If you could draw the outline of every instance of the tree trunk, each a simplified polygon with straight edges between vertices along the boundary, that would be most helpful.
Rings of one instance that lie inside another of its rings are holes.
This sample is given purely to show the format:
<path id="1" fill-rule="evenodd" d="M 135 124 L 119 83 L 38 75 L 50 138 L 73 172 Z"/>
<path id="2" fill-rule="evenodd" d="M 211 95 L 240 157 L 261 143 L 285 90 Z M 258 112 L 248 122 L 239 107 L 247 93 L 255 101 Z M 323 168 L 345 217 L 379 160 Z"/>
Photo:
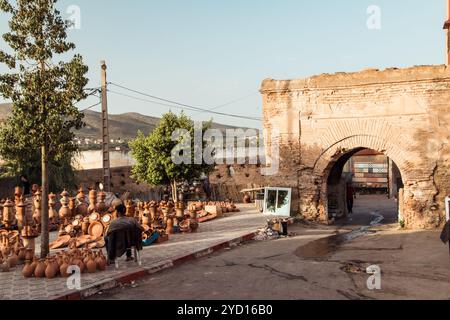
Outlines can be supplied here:
<path id="1" fill-rule="evenodd" d="M 48 171 L 48 153 L 47 146 L 43 145 L 41 154 L 42 166 L 41 170 L 42 172 L 42 190 L 41 211 L 42 209 L 41 218 L 41 258 L 45 258 L 50 252 L 49 247 L 49 216 L 48 203 L 49 199 L 48 196 L 49 192 Z"/>
<path id="2" fill-rule="evenodd" d="M 178 201 L 177 187 L 177 183 L 176 181 L 172 181 L 171 185 L 172 191 L 172 198 L 174 203 L 177 203 Z"/>

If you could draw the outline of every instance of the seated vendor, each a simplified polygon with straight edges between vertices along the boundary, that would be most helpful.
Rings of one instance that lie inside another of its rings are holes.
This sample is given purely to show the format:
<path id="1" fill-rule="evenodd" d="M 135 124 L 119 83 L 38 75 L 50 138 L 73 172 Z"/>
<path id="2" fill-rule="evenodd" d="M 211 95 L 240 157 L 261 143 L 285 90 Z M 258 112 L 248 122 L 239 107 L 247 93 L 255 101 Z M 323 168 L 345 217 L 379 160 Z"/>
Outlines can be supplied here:
<path id="1" fill-rule="evenodd" d="M 108 264 L 113 264 L 116 259 L 122 257 L 126 252 L 127 261 L 133 261 L 131 249 L 133 246 L 138 250 L 142 250 L 142 235 L 143 229 L 137 221 L 133 218 L 126 217 L 126 207 L 122 204 L 120 204 L 115 207 L 117 214 L 117 219 L 110 224 L 105 234 L 105 241 L 108 257 Z"/>

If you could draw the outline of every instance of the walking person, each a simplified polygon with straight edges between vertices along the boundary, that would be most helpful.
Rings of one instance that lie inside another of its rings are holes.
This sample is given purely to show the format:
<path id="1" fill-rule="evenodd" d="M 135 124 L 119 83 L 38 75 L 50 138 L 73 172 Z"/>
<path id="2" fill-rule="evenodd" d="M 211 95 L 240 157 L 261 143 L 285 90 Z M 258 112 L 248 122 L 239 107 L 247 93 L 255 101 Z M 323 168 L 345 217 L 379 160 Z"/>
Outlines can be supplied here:
<path id="1" fill-rule="evenodd" d="M 347 184 L 347 192 L 346 190 L 347 204 L 348 213 L 349 215 L 353 214 L 354 201 L 355 195 L 355 191 L 351 183 Z"/>

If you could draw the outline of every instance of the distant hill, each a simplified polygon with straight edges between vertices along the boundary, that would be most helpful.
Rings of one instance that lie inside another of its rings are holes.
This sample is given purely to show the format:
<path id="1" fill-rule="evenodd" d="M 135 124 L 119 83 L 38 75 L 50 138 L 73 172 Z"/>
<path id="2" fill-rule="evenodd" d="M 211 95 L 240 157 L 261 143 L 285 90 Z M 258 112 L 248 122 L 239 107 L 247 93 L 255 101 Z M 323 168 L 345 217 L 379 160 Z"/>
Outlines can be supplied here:
<path id="1" fill-rule="evenodd" d="M 138 131 L 140 130 L 146 134 L 152 132 L 159 122 L 160 118 L 143 115 L 136 113 L 127 113 L 123 114 L 117 115 L 110 114 L 109 116 L 110 138 L 115 140 L 119 139 L 126 140 L 130 140 L 135 138 Z M 102 138 L 101 129 L 101 113 L 92 111 L 86 111 L 84 121 L 86 123 L 86 127 L 81 130 L 76 132 L 77 136 L 83 138 L 100 139 Z M 4 121 L 11 112 L 12 108 L 10 104 L 0 104 L 0 121 Z M 236 127 L 215 123 L 214 122 L 212 128 L 222 130 L 231 129 Z"/>

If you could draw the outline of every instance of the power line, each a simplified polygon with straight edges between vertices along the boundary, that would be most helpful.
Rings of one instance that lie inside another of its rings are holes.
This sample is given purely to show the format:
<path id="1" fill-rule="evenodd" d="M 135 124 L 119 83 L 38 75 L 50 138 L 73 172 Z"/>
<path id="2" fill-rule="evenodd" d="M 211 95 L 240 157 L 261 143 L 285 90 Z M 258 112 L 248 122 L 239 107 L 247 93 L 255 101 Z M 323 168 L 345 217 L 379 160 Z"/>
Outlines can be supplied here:
<path id="1" fill-rule="evenodd" d="M 168 99 L 162 98 L 142 92 L 120 85 L 110 82 L 108 83 L 112 85 L 134 93 L 154 99 L 168 103 L 172 104 L 172 108 L 174 104 L 180 107 L 177 108 L 186 109 L 193 111 L 199 111 L 202 113 L 207 113 L 236 118 L 243 119 L 258 121 L 262 120 L 261 118 L 244 116 L 213 111 L 216 108 L 210 109 L 206 109 L 197 107 L 190 105 L 185 104 L 174 101 Z M 150 101 L 146 101 L 149 102 L 154 103 L 156 102 Z M 132 97 L 138 99 L 140 98 Z M 221 107 L 223 106 L 218 106 Z"/>
<path id="2" fill-rule="evenodd" d="M 79 112 L 83 113 L 101 104 L 101 101 L 91 106 L 81 110 Z"/>

